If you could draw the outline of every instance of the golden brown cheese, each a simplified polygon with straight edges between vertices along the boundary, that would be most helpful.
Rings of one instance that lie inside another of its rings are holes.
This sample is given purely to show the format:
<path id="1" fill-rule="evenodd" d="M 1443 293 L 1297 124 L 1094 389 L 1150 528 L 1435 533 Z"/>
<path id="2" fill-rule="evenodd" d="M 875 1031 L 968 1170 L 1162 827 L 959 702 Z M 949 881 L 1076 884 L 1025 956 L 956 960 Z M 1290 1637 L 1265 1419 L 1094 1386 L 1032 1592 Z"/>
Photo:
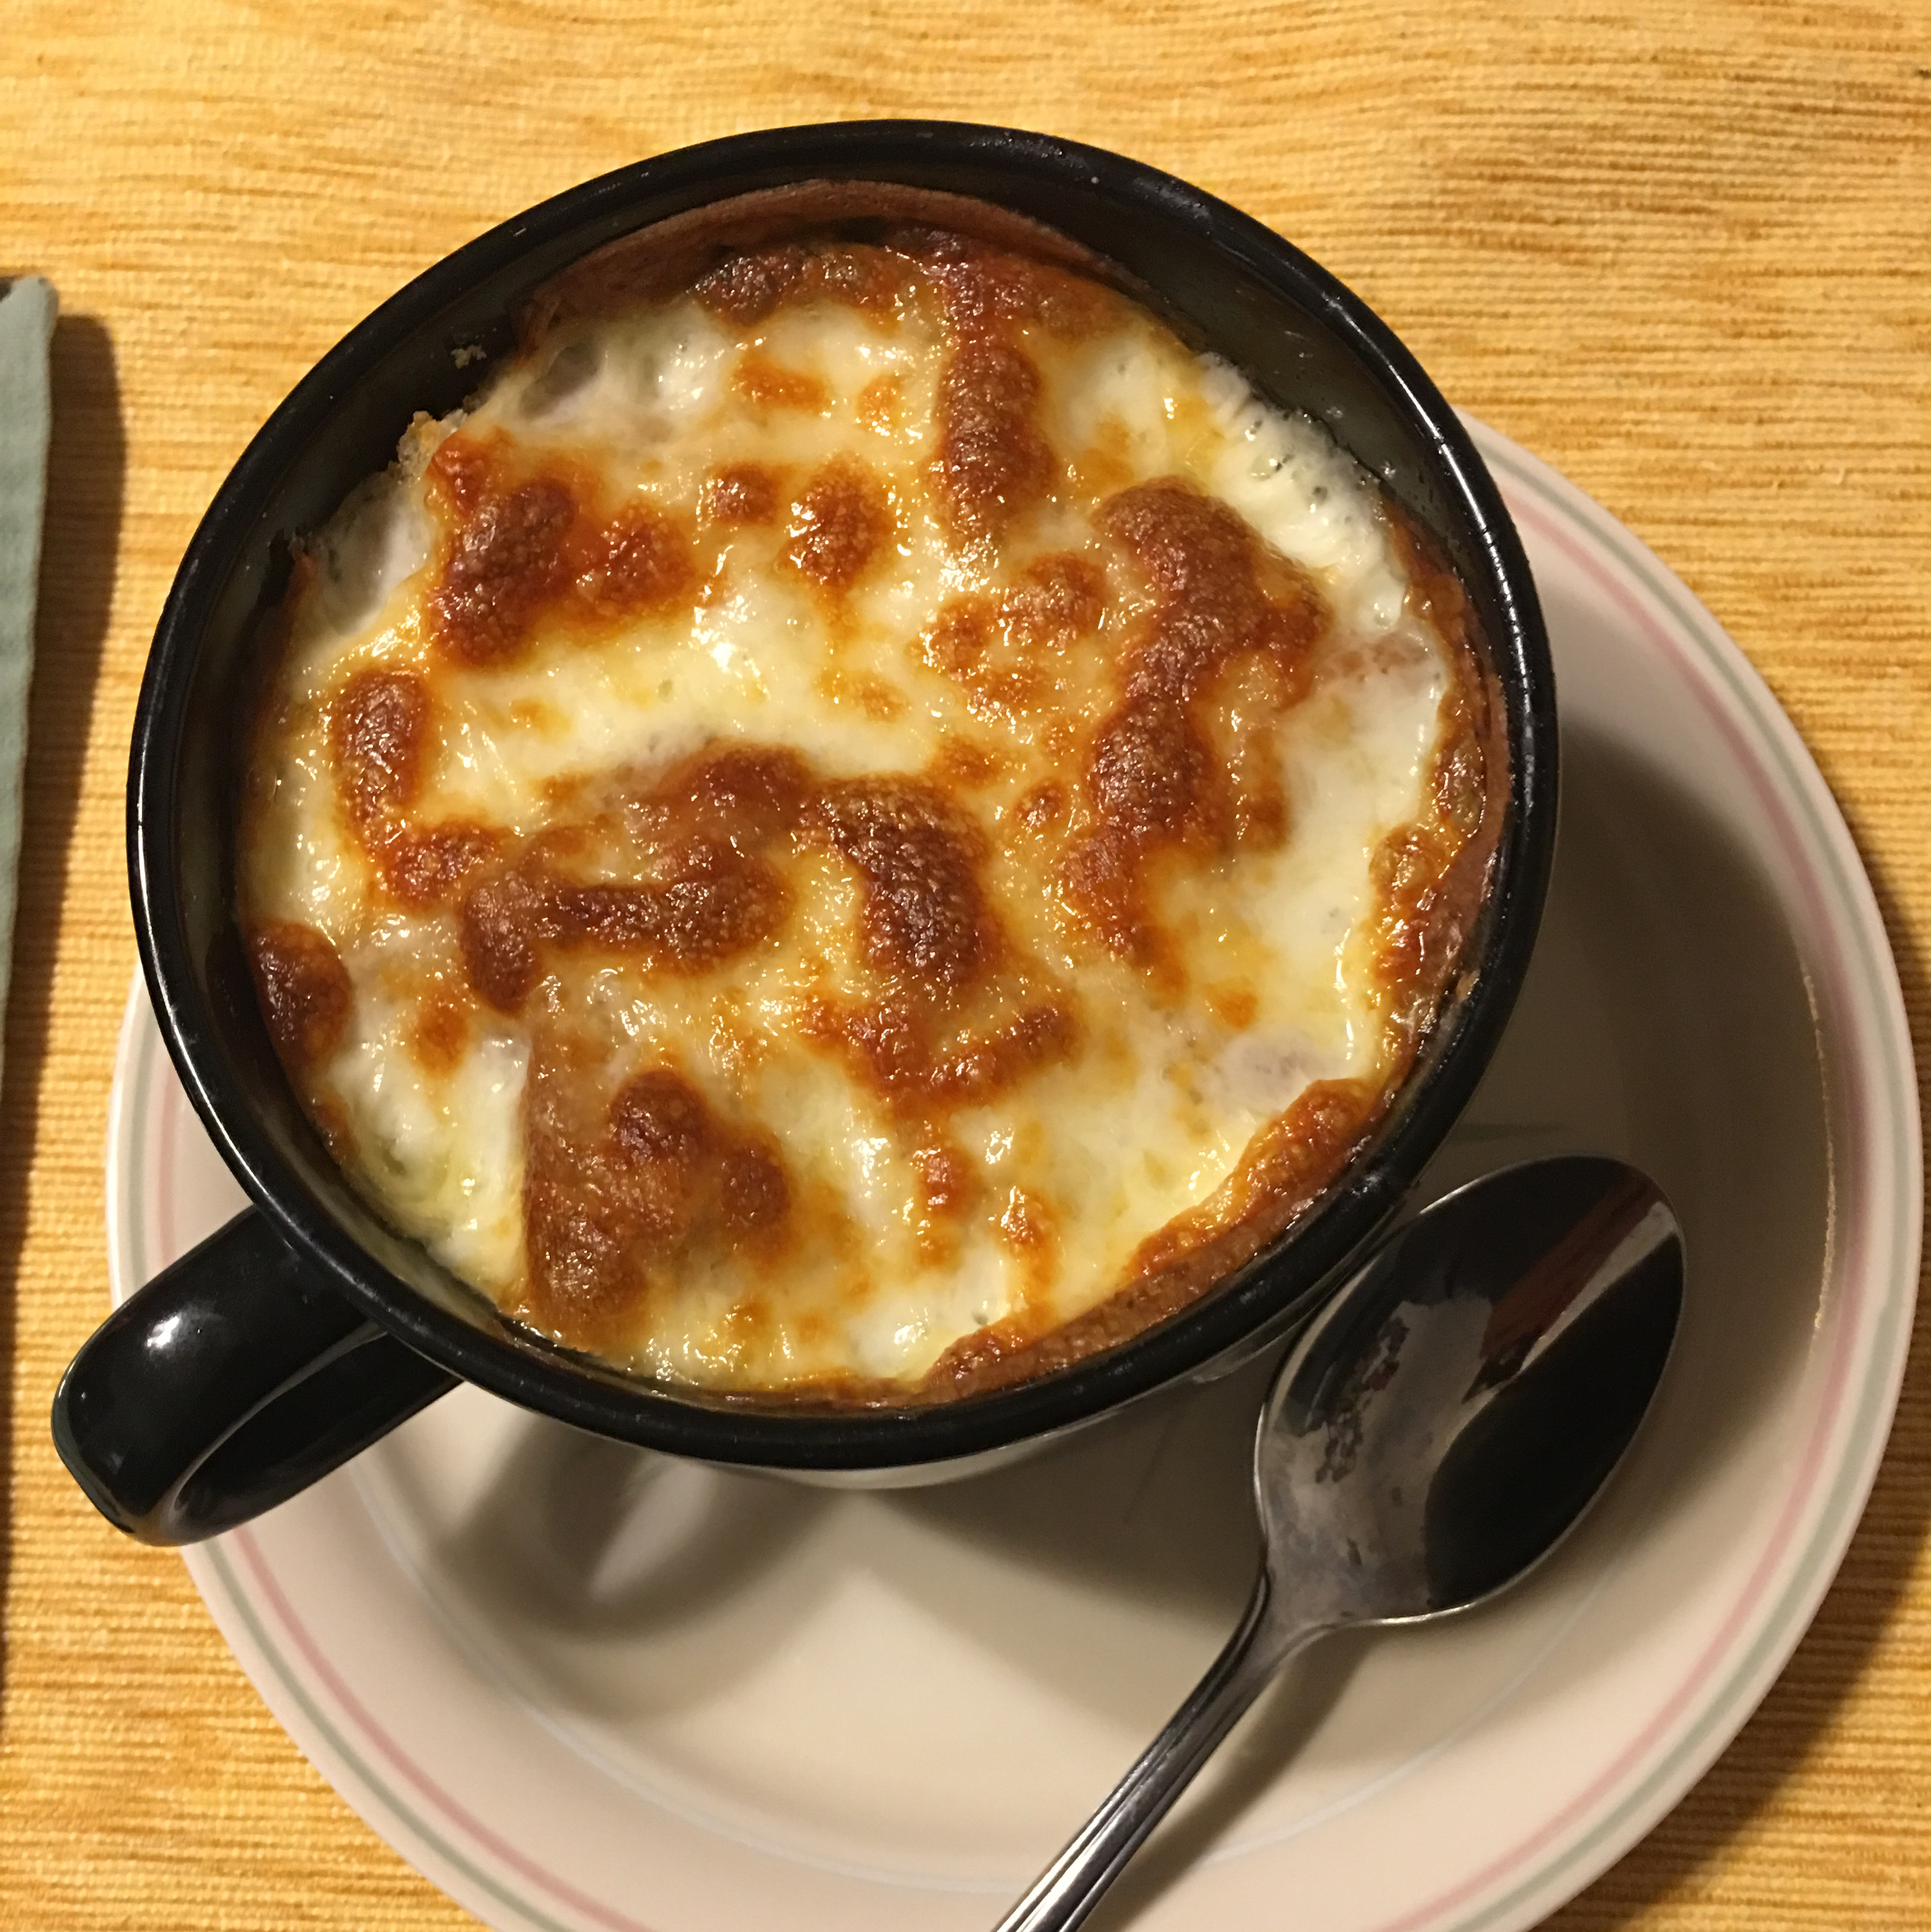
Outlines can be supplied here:
<path id="1" fill-rule="evenodd" d="M 1162 1318 L 1284 1227 L 1334 1174 L 1399 1084 L 1479 901 L 1497 814 L 1485 700 L 1459 589 L 1312 424 L 1279 416 L 1102 280 L 954 231 L 905 228 L 862 242 L 809 233 L 694 258 L 669 280 L 633 251 L 602 278 L 565 278 L 533 341 L 467 412 L 412 429 L 396 470 L 358 494 L 305 559 L 248 764 L 239 907 L 271 1034 L 331 1150 L 381 1209 L 522 1322 L 645 1372 L 726 1388 L 863 1402 L 953 1396 L 1054 1366 Z"/>

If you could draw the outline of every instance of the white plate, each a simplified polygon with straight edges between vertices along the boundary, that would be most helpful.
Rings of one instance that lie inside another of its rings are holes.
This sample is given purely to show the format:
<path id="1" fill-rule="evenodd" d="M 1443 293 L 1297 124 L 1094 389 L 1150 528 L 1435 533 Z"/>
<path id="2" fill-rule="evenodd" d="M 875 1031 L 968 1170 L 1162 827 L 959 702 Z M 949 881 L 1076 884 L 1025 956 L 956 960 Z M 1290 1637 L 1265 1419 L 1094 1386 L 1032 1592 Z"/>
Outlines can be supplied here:
<path id="1" fill-rule="evenodd" d="M 1531 1152 L 1595 1148 L 1638 1160 L 1661 1180 L 1685 1224 L 1691 1280 L 1680 1351 L 1630 1463 L 1579 1536 L 1517 1594 L 1447 1628 L 1333 1641 L 1294 1669 L 1243 1727 L 1093 1923 L 1199 1932 L 1293 1918 L 1329 1932 L 1460 1932 L 1528 1926 L 1585 1884 L 1658 1820 L 1738 1731 L 1793 1648 L 1835 1570 L 1875 1474 L 1903 1366 L 1916 1282 L 1921 1207 L 1918 1114 L 1906 1018 L 1878 910 L 1840 814 L 1795 734 L 1735 646 L 1654 556 L 1552 471 L 1482 433 L 1534 562 L 1556 650 L 1566 736 L 1562 849 L 1540 949 L 1508 1038 L 1428 1190 Z M 1234 1621 L 1252 1557 L 1243 1469 L 1259 1383 L 1253 1373 L 1165 1400 L 1032 1466 L 934 1492 L 833 1495 L 653 1459 L 460 1390 L 308 1495 L 186 1557 L 214 1618 L 277 1718 L 372 1828 L 490 1925 L 559 1932 L 708 1932 L 738 1927 L 964 1932 L 990 1925 L 1179 1700 Z M 227 1216 L 241 1198 L 186 1106 L 138 988 L 121 1038 L 108 1154 L 109 1252 L 117 1299 Z"/>

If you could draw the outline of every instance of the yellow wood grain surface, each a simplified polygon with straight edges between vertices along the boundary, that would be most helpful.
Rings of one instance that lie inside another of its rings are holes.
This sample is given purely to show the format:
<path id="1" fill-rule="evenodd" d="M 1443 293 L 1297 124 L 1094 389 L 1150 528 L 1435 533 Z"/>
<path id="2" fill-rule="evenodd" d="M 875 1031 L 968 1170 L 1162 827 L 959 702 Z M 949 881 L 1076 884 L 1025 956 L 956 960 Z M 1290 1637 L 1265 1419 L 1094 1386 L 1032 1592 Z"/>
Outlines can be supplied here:
<path id="1" fill-rule="evenodd" d="M 28 1928 L 430 1928 L 471 1923 L 366 1829 L 303 1761 L 241 1676 L 173 1557 L 126 1544 L 97 1520 L 55 1462 L 45 1419 L 58 1372 L 105 1307 L 101 1155 L 115 1029 L 133 959 L 121 854 L 125 747 L 148 637 L 195 520 L 250 434 L 316 356 L 398 284 L 499 219 L 592 174 L 700 138 L 787 121 L 927 113 L 1033 126 L 1120 148 L 1223 194 L 1293 238 L 1368 298 L 1456 400 L 1555 464 L 1644 537 L 1690 582 L 1770 680 L 1837 790 L 1879 888 L 1924 1054 L 1931 875 L 1924 776 L 1931 727 L 1931 8 L 1671 0 L 1070 0 L 816 8 L 552 0 L 294 8 L 229 0 L 7 0 L 0 12 L 0 271 L 42 271 L 59 286 L 55 433 L 0 1149 L 0 1505 L 6 1536 L 0 1708 L 0 1924 Z M 1931 1355 L 1920 1345 L 1875 1499 L 1819 1621 L 1761 1712 L 1672 1818 L 1552 1922 L 1567 1932 L 1822 1932 L 1931 1925 Z"/>

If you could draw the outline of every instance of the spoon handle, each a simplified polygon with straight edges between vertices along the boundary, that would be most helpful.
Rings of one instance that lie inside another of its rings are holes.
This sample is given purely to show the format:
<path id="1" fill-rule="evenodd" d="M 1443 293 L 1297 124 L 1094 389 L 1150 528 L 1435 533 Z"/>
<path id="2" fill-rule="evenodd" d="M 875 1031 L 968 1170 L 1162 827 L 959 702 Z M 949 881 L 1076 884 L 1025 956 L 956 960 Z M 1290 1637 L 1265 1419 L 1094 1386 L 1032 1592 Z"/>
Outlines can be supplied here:
<path id="1" fill-rule="evenodd" d="M 1288 1628 L 1275 1612 L 1269 1574 L 1263 1564 L 1242 1622 L 1194 1690 L 1131 1769 L 998 1926 L 996 1932 L 1069 1932 L 1083 1922 L 1120 1871 L 1286 1659 L 1321 1633 L 1324 1626 Z"/>

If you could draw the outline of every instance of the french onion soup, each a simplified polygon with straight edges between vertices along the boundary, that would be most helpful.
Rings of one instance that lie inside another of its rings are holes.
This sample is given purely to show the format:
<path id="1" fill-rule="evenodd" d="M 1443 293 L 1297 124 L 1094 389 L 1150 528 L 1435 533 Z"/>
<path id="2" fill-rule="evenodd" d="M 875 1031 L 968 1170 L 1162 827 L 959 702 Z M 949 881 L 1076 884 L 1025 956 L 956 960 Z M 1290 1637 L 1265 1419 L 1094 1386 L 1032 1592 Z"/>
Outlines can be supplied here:
<path id="1" fill-rule="evenodd" d="M 1411 524 L 1315 422 L 1271 407 L 1235 369 L 1186 344 L 1103 262 L 1002 210 L 910 190 L 815 184 L 681 217 L 576 264 L 532 304 L 520 344 L 465 410 L 411 426 L 397 454 L 301 551 L 263 667 L 241 801 L 237 906 L 265 1017 L 296 1094 L 335 1158 L 385 1218 L 529 1328 L 648 1377 L 733 1395 L 874 1406 L 947 1399 L 1031 1376 L 1120 1341 L 1174 1312 L 1281 1234 L 1332 1180 L 1387 1111 L 1453 976 L 1480 903 L 1507 790 L 1494 700 L 1461 586 Z"/>

